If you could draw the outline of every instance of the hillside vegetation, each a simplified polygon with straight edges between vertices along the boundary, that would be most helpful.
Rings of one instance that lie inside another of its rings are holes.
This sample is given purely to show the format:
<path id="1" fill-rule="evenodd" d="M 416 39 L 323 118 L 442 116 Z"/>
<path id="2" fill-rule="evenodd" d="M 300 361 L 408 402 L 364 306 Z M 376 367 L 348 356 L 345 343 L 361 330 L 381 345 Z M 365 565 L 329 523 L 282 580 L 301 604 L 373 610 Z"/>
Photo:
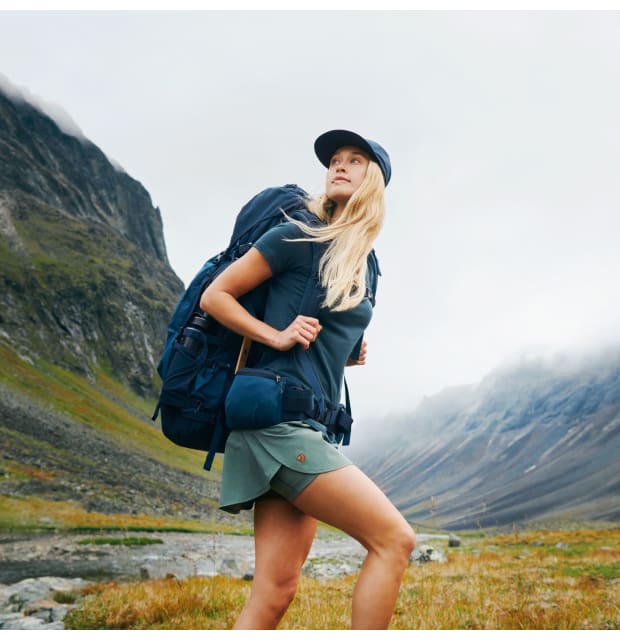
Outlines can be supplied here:
<path id="1" fill-rule="evenodd" d="M 0 470 L 0 526 L 36 528 L 179 528 L 189 530 L 210 530 L 219 523 L 227 529 L 245 525 L 217 509 L 221 461 L 218 456 L 211 472 L 202 470 L 204 453 L 178 447 L 169 442 L 149 418 L 154 402 L 139 397 L 102 372 L 91 382 L 76 374 L 44 361 L 27 362 L 0 341 L 0 356 L 5 364 L 0 373 Z"/>
<path id="2" fill-rule="evenodd" d="M 91 378 L 97 368 L 124 382 L 143 396 L 153 396 L 156 390 L 155 367 L 165 333 L 164 329 L 175 301 L 172 292 L 181 292 L 176 278 L 155 258 L 136 250 L 136 246 L 101 222 L 77 218 L 24 194 L 11 197 L 11 222 L 18 247 L 0 239 L 0 260 L 4 299 L 0 304 L 0 330 L 21 353 L 45 359 Z"/>

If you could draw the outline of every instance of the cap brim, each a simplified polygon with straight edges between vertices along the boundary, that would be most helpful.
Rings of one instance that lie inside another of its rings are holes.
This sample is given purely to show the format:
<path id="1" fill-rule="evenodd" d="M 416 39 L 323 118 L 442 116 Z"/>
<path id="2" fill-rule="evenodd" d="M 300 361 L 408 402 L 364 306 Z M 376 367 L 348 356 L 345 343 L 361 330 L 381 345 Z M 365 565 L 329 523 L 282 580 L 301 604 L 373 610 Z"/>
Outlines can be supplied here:
<path id="1" fill-rule="evenodd" d="M 377 161 L 377 157 L 368 142 L 361 136 L 353 132 L 345 130 L 332 130 L 323 134 L 316 139 L 314 146 L 315 152 L 319 160 L 325 167 L 329 167 L 330 162 L 333 155 L 339 148 L 347 146 L 355 146 L 366 152 L 373 160 Z"/>

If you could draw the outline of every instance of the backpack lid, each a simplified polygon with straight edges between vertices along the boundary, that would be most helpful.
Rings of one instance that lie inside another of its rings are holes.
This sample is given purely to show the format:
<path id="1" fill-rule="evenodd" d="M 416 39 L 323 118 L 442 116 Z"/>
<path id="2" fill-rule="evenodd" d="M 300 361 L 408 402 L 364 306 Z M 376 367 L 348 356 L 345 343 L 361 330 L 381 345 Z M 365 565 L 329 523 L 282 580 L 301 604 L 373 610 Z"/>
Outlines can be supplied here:
<path id="1" fill-rule="evenodd" d="M 275 215 L 280 215 L 305 206 L 305 201 L 310 195 L 298 186 L 291 183 L 282 187 L 273 187 L 263 190 L 246 203 L 237 216 L 229 244 L 231 246 L 240 242 L 246 241 L 246 237 L 256 227 Z"/>

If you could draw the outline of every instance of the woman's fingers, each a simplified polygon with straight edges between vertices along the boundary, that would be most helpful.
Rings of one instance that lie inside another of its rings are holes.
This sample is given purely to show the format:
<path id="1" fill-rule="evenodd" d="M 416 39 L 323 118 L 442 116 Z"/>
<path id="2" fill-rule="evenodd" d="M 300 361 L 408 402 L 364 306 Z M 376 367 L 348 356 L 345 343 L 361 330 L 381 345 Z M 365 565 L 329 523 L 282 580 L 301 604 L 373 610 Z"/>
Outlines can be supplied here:
<path id="1" fill-rule="evenodd" d="M 346 362 L 346 366 L 353 366 L 364 365 L 366 364 L 367 350 L 367 342 L 363 340 L 358 359 L 354 360 L 351 356 Z"/>
<path id="2" fill-rule="evenodd" d="M 315 341 L 322 327 L 316 318 L 299 315 L 295 319 L 283 332 L 283 346 L 282 350 L 287 350 L 291 348 L 296 344 L 300 344 L 304 349 L 308 349 L 311 343 Z"/>
<path id="3" fill-rule="evenodd" d="M 299 341 L 305 349 L 309 348 L 310 344 L 315 341 L 322 327 L 316 318 L 308 317 L 299 315 L 294 322 L 298 331 Z"/>
<path id="4" fill-rule="evenodd" d="M 359 358 L 360 364 L 365 364 L 366 359 L 367 355 L 367 344 L 365 340 L 364 342 L 363 340 Z"/>

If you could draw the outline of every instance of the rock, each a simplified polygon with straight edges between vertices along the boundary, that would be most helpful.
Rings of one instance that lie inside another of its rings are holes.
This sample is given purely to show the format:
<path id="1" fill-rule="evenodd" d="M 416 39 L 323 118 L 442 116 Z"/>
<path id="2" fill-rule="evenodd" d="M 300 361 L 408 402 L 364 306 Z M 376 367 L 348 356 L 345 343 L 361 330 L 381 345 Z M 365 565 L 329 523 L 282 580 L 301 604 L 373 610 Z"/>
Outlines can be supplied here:
<path id="1" fill-rule="evenodd" d="M 53 598 L 53 593 L 64 592 L 74 592 L 92 583 L 80 578 L 74 579 L 52 577 L 32 578 L 23 580 L 12 585 L 0 585 L 0 630 L 64 630 L 62 620 L 75 605 L 58 603 Z"/>
<path id="2" fill-rule="evenodd" d="M 247 563 L 239 560 L 239 558 L 233 556 L 223 557 L 219 565 L 216 574 L 234 577 L 243 577 L 248 571 Z"/>
<path id="3" fill-rule="evenodd" d="M 420 563 L 435 562 L 446 562 L 446 557 L 444 553 L 436 548 L 426 545 L 421 545 L 415 549 L 411 557 L 412 561 Z"/>
<path id="4" fill-rule="evenodd" d="M 141 579 L 154 579 L 174 577 L 174 578 L 181 579 L 196 575 L 194 563 L 182 557 L 174 558 L 155 558 L 140 567 L 140 575 Z"/>
<path id="5" fill-rule="evenodd" d="M 37 579 L 42 583 L 46 585 L 54 592 L 67 592 L 79 590 L 91 585 L 93 582 L 79 578 L 70 578 L 47 576 Z"/>
<path id="6" fill-rule="evenodd" d="M 19 612 L 34 602 L 38 601 L 49 595 L 52 591 L 49 586 L 44 583 L 39 579 L 26 579 L 3 589 L 1 594 L 3 600 L 0 604 L 0 610 L 7 613 L 14 612 Z"/>
<path id="7" fill-rule="evenodd" d="M 461 543 L 461 539 L 457 536 L 453 534 L 450 534 L 449 537 L 448 542 L 448 546 L 451 547 L 460 547 Z"/>
<path id="8" fill-rule="evenodd" d="M 361 562 L 355 563 L 344 561 L 341 562 L 333 561 L 329 563 L 312 561 L 306 562 L 302 568 L 303 574 L 319 580 L 324 580 L 336 578 L 347 575 L 352 575 L 358 572 L 360 568 Z"/>
<path id="9" fill-rule="evenodd" d="M 217 569 L 216 562 L 214 558 L 210 556 L 206 556 L 204 557 L 200 557 L 195 560 L 195 575 L 198 576 L 208 577 L 212 577 L 217 575 Z"/>
<path id="10" fill-rule="evenodd" d="M 61 622 L 70 610 L 72 608 L 70 605 L 60 604 L 52 600 L 43 600 L 34 604 L 27 608 L 23 612 L 25 616 L 30 616 L 41 619 L 45 623 Z"/>
<path id="11" fill-rule="evenodd" d="M 63 630 L 65 625 L 61 622 L 58 622 L 47 624 L 38 618 L 31 616 L 26 616 L 13 614 L 11 615 L 0 615 L 0 630 Z"/>

